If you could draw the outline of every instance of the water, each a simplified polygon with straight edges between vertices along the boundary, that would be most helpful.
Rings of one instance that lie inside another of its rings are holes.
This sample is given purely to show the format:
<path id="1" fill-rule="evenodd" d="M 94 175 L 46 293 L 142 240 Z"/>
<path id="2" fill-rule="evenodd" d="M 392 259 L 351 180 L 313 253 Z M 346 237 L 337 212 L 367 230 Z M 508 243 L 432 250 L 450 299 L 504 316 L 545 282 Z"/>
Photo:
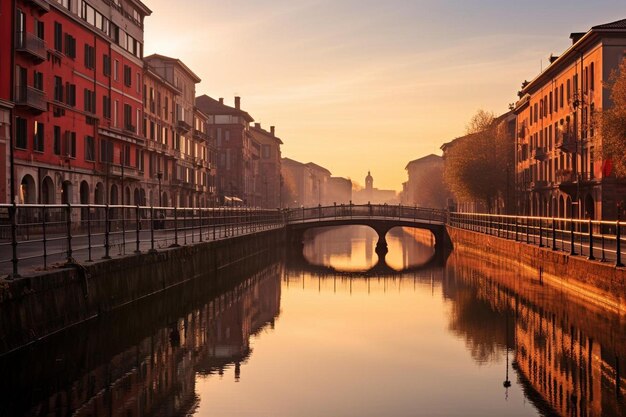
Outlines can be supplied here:
<path id="1" fill-rule="evenodd" d="M 0 362 L 0 415 L 161 416 L 531 416 L 543 415 L 612 416 L 626 415 L 624 369 L 626 330 L 623 318 L 544 286 L 531 272 L 509 264 L 506 259 L 484 260 L 469 254 L 453 253 L 437 265 L 429 236 L 393 229 L 388 239 L 387 267 L 382 268 L 375 251 L 376 237 L 368 228 L 324 229 L 307 236 L 302 258 L 293 254 L 260 257 L 247 271 L 231 271 L 231 286 L 212 290 L 196 283 L 130 307 L 106 319 L 64 333 Z"/>

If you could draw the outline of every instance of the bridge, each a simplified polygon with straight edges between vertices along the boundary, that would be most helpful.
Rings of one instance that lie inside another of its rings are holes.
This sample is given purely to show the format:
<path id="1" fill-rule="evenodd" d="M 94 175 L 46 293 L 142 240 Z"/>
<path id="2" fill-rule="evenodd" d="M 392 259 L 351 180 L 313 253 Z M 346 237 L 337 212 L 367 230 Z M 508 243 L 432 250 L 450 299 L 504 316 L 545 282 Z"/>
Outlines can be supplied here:
<path id="1" fill-rule="evenodd" d="M 447 218 L 447 213 L 441 210 L 395 205 L 375 205 L 371 204 L 357 205 L 344 205 L 323 206 L 294 209 L 288 211 L 286 217 L 286 229 L 294 242 L 302 242 L 304 233 L 310 229 L 324 227 L 355 225 L 367 226 L 375 230 L 378 236 L 376 251 L 379 256 L 387 253 L 388 249 L 386 238 L 387 232 L 395 227 L 408 227 L 429 230 L 435 238 L 435 247 L 437 251 L 449 243 L 445 225 Z"/>

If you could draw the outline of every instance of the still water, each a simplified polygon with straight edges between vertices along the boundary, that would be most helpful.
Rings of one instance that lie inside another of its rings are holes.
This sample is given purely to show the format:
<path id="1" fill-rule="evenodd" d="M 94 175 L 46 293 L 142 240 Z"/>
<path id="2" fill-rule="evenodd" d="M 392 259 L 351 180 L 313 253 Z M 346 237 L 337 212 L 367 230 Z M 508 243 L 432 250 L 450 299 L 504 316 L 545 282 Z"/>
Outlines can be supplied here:
<path id="1" fill-rule="evenodd" d="M 140 303 L 108 318 L 62 334 L 0 362 L 0 415 L 83 416 L 531 416 L 543 415 L 584 416 L 626 416 L 624 368 L 626 351 L 625 319 L 542 285 L 532 272 L 526 272 L 502 259 L 487 260 L 454 251 L 448 258 L 435 253 L 430 236 L 395 228 L 388 237 L 389 249 L 383 268 L 375 252 L 376 234 L 365 227 L 323 229 L 308 236 L 302 253 L 266 254 L 245 268 L 228 271 L 230 286 L 204 289 L 199 283 Z"/>

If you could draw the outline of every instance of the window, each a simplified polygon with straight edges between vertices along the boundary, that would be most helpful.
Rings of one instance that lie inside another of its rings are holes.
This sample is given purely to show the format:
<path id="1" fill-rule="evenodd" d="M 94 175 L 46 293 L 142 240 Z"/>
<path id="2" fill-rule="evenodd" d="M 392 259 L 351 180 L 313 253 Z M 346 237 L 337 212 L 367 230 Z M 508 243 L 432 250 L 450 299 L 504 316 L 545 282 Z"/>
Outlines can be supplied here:
<path id="1" fill-rule="evenodd" d="M 100 145 L 101 150 L 100 153 L 100 161 L 103 162 L 108 163 L 112 163 L 113 161 L 113 143 L 109 141 L 105 140 L 101 140 Z"/>
<path id="2" fill-rule="evenodd" d="M 54 100 L 58 102 L 63 102 L 63 83 L 61 77 L 57 76 L 55 76 L 54 91 Z"/>
<path id="3" fill-rule="evenodd" d="M 560 108 L 563 108 L 564 106 L 564 87 L 562 83 L 559 88 L 560 92 L 559 94 L 560 96 Z"/>
<path id="4" fill-rule="evenodd" d="M 90 45 L 86 44 L 85 43 L 84 50 L 84 63 L 86 68 L 90 69 L 94 69 L 95 65 L 95 48 Z"/>
<path id="5" fill-rule="evenodd" d="M 35 34 L 38 38 L 43 40 L 44 38 L 45 29 L 44 22 L 41 21 L 37 19 L 35 21 Z"/>
<path id="6" fill-rule="evenodd" d="M 119 61 L 118 60 L 114 60 L 114 64 L 113 69 L 114 80 L 117 81 L 118 79 L 118 73 Z"/>
<path id="7" fill-rule="evenodd" d="M 552 114 L 553 108 L 553 92 L 550 92 L 549 97 L 549 113 Z"/>
<path id="8" fill-rule="evenodd" d="M 94 91 L 88 89 L 84 89 L 84 110 L 91 113 L 95 113 L 96 111 L 96 96 Z"/>
<path id="9" fill-rule="evenodd" d="M 136 149 L 135 155 L 136 163 L 136 167 L 138 171 L 143 172 L 144 170 L 144 158 L 143 151 L 139 149 Z"/>
<path id="10" fill-rule="evenodd" d="M 593 61 L 590 65 L 590 89 L 593 90 L 595 89 L 595 71 L 594 64 Z"/>
<path id="11" fill-rule="evenodd" d="M 76 132 L 66 131 L 65 134 L 64 147 L 63 152 L 64 150 L 63 155 L 66 156 L 73 158 L 76 158 Z"/>
<path id="12" fill-rule="evenodd" d="M 129 145 L 124 145 L 123 153 L 122 156 L 123 160 L 121 161 L 124 166 L 131 166 L 131 146 Z"/>
<path id="13" fill-rule="evenodd" d="M 62 24 L 58 22 L 54 22 L 54 47 L 56 51 L 61 52 L 63 51 L 63 31 Z"/>
<path id="14" fill-rule="evenodd" d="M 125 129 L 130 131 L 134 131 L 134 127 L 132 125 L 132 107 L 128 104 L 124 104 L 124 127 Z"/>
<path id="15" fill-rule="evenodd" d="M 571 99 L 571 81 L 572 80 L 568 79 L 566 85 L 567 102 L 569 103 Z"/>
<path id="16" fill-rule="evenodd" d="M 76 57 L 76 39 L 72 36 L 66 33 L 64 37 L 65 37 L 65 55 L 73 59 Z"/>
<path id="17" fill-rule="evenodd" d="M 141 92 L 141 75 L 138 71 L 138 73 L 136 73 L 136 92 L 139 93 Z"/>
<path id="18" fill-rule="evenodd" d="M 44 152 L 44 124 L 40 122 L 35 121 L 34 125 L 33 138 L 33 147 L 34 151 L 39 152 Z"/>
<path id="19" fill-rule="evenodd" d="M 27 149 L 27 130 L 26 119 L 20 117 L 16 117 L 16 138 L 15 147 L 21 149 Z"/>
<path id="20" fill-rule="evenodd" d="M 111 101 L 109 96 L 105 95 L 103 97 L 103 107 L 102 105 L 103 111 L 103 117 L 107 119 L 111 119 Z"/>
<path id="21" fill-rule="evenodd" d="M 65 8 L 69 10 L 71 9 L 71 0 L 56 0 L 58 4 L 59 3 L 60 4 Z"/>
<path id="22" fill-rule="evenodd" d="M 85 136 L 85 160 L 88 161 L 95 161 L 95 141 L 94 137 L 90 136 Z"/>
<path id="23" fill-rule="evenodd" d="M 53 150 L 55 155 L 61 155 L 61 128 L 58 126 L 54 126 L 53 130 L 54 136 Z"/>
<path id="24" fill-rule="evenodd" d="M 66 83 L 66 103 L 71 106 L 74 107 L 76 104 L 76 85 L 74 84 Z"/>
<path id="25" fill-rule="evenodd" d="M 118 109 L 119 101 L 117 100 L 114 101 L 113 114 L 113 123 L 115 127 L 118 127 Z"/>
<path id="26" fill-rule="evenodd" d="M 103 74 L 108 77 L 110 77 L 111 73 L 111 60 L 110 56 L 105 54 L 104 56 L 103 54 Z"/>
<path id="27" fill-rule="evenodd" d="M 41 91 L 43 90 L 43 75 L 42 73 L 35 70 L 34 73 L 34 82 L 33 84 L 34 88 L 35 88 Z"/>
<path id="28" fill-rule="evenodd" d="M 124 65 L 124 84 L 128 87 L 130 87 L 132 83 L 132 75 L 130 66 Z"/>

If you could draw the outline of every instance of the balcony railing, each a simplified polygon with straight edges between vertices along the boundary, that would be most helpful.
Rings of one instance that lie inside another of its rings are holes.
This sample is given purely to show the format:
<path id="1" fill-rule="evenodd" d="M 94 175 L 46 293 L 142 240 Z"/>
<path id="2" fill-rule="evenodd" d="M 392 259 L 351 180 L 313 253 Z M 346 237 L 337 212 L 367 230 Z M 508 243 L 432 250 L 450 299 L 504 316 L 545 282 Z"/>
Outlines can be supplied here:
<path id="1" fill-rule="evenodd" d="M 45 13 L 49 12 L 50 7 L 48 3 L 44 0 L 28 0 L 28 2 L 29 2 L 37 7 L 41 13 Z"/>
<path id="2" fill-rule="evenodd" d="M 16 34 L 16 43 L 15 47 L 17 52 L 25 53 L 38 62 L 42 62 L 47 59 L 47 47 L 45 41 L 31 33 L 23 31 L 18 31 Z"/>
<path id="3" fill-rule="evenodd" d="M 21 106 L 27 107 L 32 110 L 38 113 L 43 112 L 47 110 L 47 102 L 45 93 L 42 91 L 33 87 L 27 86 L 16 86 L 15 97 L 15 101 L 16 105 Z"/>
<path id="4" fill-rule="evenodd" d="M 575 173 L 571 170 L 557 170 L 556 173 L 556 179 L 558 183 L 572 183 L 576 181 L 576 177 Z"/>
<path id="5" fill-rule="evenodd" d="M 548 181 L 544 180 L 537 180 L 530 183 L 530 187 L 535 190 L 547 188 L 548 186 Z"/>
<path id="6" fill-rule="evenodd" d="M 532 156 L 535 160 L 542 161 L 546 159 L 547 155 L 544 147 L 538 147 L 532 151 Z"/>
<path id="7" fill-rule="evenodd" d="M 137 177 L 138 173 L 137 169 L 133 167 L 118 165 L 109 165 L 109 175 L 117 177 L 122 177 L 131 179 Z"/>
<path id="8" fill-rule="evenodd" d="M 181 119 L 180 118 L 177 122 L 177 128 L 185 132 L 189 132 L 191 129 L 191 125 L 186 122 L 185 120 Z"/>

